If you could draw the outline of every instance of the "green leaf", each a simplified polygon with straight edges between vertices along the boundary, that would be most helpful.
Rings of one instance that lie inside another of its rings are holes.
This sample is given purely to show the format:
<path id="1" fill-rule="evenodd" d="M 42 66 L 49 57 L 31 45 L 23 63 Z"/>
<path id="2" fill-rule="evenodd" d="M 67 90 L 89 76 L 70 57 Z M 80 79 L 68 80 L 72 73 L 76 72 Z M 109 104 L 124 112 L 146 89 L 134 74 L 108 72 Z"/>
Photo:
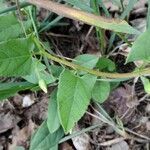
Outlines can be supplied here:
<path id="1" fill-rule="evenodd" d="M 59 149 L 57 144 L 56 146 L 55 144 L 55 146 L 49 149 L 50 150 L 58 150 Z"/>
<path id="2" fill-rule="evenodd" d="M 5 42 L 1 42 L 0 45 L 0 76 L 22 76 L 27 75 L 31 73 L 32 59 L 31 51 L 34 49 L 34 44 L 31 38 L 21 38 L 23 39 L 18 39 L 10 40 Z"/>
<path id="3" fill-rule="evenodd" d="M 89 74 L 87 74 L 83 76 L 82 75 L 81 79 L 84 80 L 85 84 L 86 82 L 87 87 L 86 88 L 90 91 L 92 91 L 96 82 L 97 77 L 93 75 Z"/>
<path id="4" fill-rule="evenodd" d="M 141 77 L 142 82 L 144 87 L 145 92 L 149 94 L 150 94 L 150 80 L 144 77 Z"/>
<path id="5" fill-rule="evenodd" d="M 45 70 L 46 68 L 44 64 L 43 64 L 39 61 L 35 59 L 34 59 L 31 71 L 31 74 L 23 77 L 24 79 L 31 83 L 36 84 L 38 83 L 40 88 L 46 93 L 47 93 L 47 84 L 49 84 L 55 82 L 56 79 L 50 74 Z"/>
<path id="6" fill-rule="evenodd" d="M 60 128 L 55 132 L 51 134 L 51 132 L 50 134 L 47 126 L 47 121 L 44 121 L 33 137 L 31 140 L 30 146 L 30 150 L 52 150 L 50 149 L 56 147 L 56 145 L 58 145 L 59 140 L 63 137 L 64 133 L 62 129 L 63 128 Z"/>
<path id="7" fill-rule="evenodd" d="M 40 88 L 46 93 L 48 92 L 46 83 L 45 82 L 43 79 L 39 79 L 39 83 L 38 83 Z"/>
<path id="8" fill-rule="evenodd" d="M 82 66 L 92 69 L 95 67 L 99 59 L 100 58 L 95 55 L 88 54 L 85 54 L 77 56 L 74 60 L 74 64 L 75 63 Z"/>
<path id="9" fill-rule="evenodd" d="M 119 82 L 115 81 L 117 82 L 110 82 L 110 91 L 111 91 L 115 89 L 119 86 L 120 82 L 118 81 Z"/>
<path id="10" fill-rule="evenodd" d="M 143 60 L 148 61 L 146 60 L 150 61 L 150 30 L 147 30 L 147 31 L 141 34 L 136 40 L 133 44 L 132 48 L 128 56 L 127 61 L 128 62 L 136 61 L 139 60 Z"/>
<path id="11" fill-rule="evenodd" d="M 9 97 L 14 95 L 15 94 L 19 91 L 26 90 L 26 89 L 30 89 L 36 86 L 36 85 L 26 82 L 21 82 L 15 83 L 11 82 L 13 83 L 0 83 L 0 100 L 3 100 Z"/>
<path id="12" fill-rule="evenodd" d="M 110 83 L 108 82 L 99 81 L 97 82 L 96 83 L 93 89 L 92 94 L 92 98 L 96 101 L 102 103 L 108 98 L 110 91 Z"/>
<path id="13" fill-rule="evenodd" d="M 48 106 L 48 114 L 47 125 L 50 132 L 51 133 L 55 132 L 60 126 L 60 123 L 58 115 L 57 106 L 57 90 L 54 90 L 51 94 L 51 95 Z"/>
<path id="14" fill-rule="evenodd" d="M 1 37 L 0 35 L 0 41 L 5 41 L 9 39 L 17 38 L 18 37 L 22 34 L 24 34 L 24 32 L 20 24 L 18 23 L 14 25 L 9 25 L 11 26 L 6 29 L 1 30 L 0 33 Z M 29 21 L 27 21 L 23 23 L 24 25 L 25 30 L 28 30 L 31 26 L 31 22 Z"/>
<path id="15" fill-rule="evenodd" d="M 35 84 L 39 83 L 39 79 L 43 79 L 47 85 L 48 84 L 55 82 L 55 78 L 45 70 L 46 68 L 46 66 L 39 61 L 35 59 L 34 59 L 30 75 L 24 76 L 23 78 L 29 82 Z"/>
<path id="16" fill-rule="evenodd" d="M 99 57 L 98 63 L 97 61 L 96 68 L 97 68 L 102 71 L 111 71 L 109 72 L 115 71 L 116 67 L 114 62 L 107 58 L 101 57 L 100 59 Z"/>
<path id="17" fill-rule="evenodd" d="M 9 39 L 16 38 L 20 35 L 24 33 L 23 29 L 22 29 L 21 25 L 18 20 L 16 16 L 15 16 L 11 13 L 12 14 L 2 15 L 0 17 L 0 41 L 5 41 Z M 31 21 L 23 21 L 23 23 L 25 30 L 28 30 L 31 26 Z"/>
<path id="18" fill-rule="evenodd" d="M 52 73 L 54 77 L 58 78 L 60 75 L 64 68 L 61 66 L 55 65 L 51 65 L 50 68 Z"/>
<path id="19" fill-rule="evenodd" d="M 1 32 L 4 28 L 5 29 L 9 28 L 11 22 L 11 25 L 13 25 L 17 23 L 16 16 L 15 18 L 14 14 L 10 13 L 11 14 L 4 15 L 0 15 L 0 30 Z"/>
<path id="20" fill-rule="evenodd" d="M 58 88 L 57 97 L 58 108 L 60 120 L 66 134 L 67 133 L 73 128 L 73 127 L 76 122 L 82 117 L 86 110 L 90 102 L 91 96 L 91 90 L 94 85 L 96 81 L 96 77 L 94 76 L 90 76 L 88 77 L 86 76 L 82 78 L 75 76 L 74 74 L 67 70 L 64 70 L 60 76 Z"/>

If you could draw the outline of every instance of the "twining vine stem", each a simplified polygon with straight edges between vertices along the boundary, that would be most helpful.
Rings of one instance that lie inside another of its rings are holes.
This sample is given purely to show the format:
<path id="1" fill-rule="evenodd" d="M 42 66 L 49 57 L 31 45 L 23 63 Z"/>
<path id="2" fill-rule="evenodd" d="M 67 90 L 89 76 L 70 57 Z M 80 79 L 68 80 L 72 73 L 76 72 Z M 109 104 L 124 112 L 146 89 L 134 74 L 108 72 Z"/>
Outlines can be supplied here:
<path id="1" fill-rule="evenodd" d="M 54 56 L 50 54 L 43 50 L 41 50 L 41 55 L 45 56 L 50 59 L 54 61 L 67 66 L 73 69 L 77 70 L 84 71 L 93 75 L 94 75 L 105 78 L 117 79 L 132 78 L 141 76 L 145 76 L 150 75 L 150 68 L 141 69 L 137 69 L 136 71 L 129 73 L 115 73 L 101 72 L 97 70 L 94 70 L 81 66 L 68 61 L 57 56 Z M 51 1 L 43 0 L 26 0 L 31 4 L 33 4 L 37 6 L 42 7 L 58 14 L 61 15 L 68 17 L 72 19 L 74 19 L 73 15 L 70 16 L 69 13 L 71 10 L 72 14 L 77 12 L 75 11 L 74 13 L 71 8 L 63 6 Z M 90 15 L 92 17 L 96 17 L 91 14 L 87 14 Z M 86 22 L 85 19 L 84 21 Z M 84 13 L 83 11 L 82 13 Z"/>

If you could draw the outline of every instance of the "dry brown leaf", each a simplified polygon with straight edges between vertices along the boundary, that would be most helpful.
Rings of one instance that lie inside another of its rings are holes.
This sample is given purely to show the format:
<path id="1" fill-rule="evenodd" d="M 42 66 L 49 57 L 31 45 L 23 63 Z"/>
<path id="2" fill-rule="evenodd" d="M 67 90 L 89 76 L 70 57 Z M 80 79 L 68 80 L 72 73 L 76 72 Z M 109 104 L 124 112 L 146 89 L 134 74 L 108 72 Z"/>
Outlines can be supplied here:
<path id="1" fill-rule="evenodd" d="M 19 118 L 21 117 L 19 117 L 14 114 L 10 112 L 6 113 L 2 112 L 4 113 L 0 113 L 0 133 L 6 132 L 8 130 L 14 128 L 21 119 Z"/>
<path id="2" fill-rule="evenodd" d="M 129 145 L 126 143 L 128 142 L 122 141 L 118 143 L 111 146 L 112 147 L 107 148 L 107 150 L 129 150 Z"/>
<path id="3" fill-rule="evenodd" d="M 139 32 L 130 26 L 129 25 L 126 21 L 119 19 L 113 19 L 107 18 L 100 16 L 95 15 L 91 13 L 85 12 L 77 9 L 71 8 L 67 6 L 53 2 L 54 1 L 42 0 L 44 1 L 36 0 L 28 0 L 26 1 L 34 5 L 44 8 L 53 12 L 59 15 L 64 16 L 71 19 L 81 21 L 90 25 L 96 26 L 101 28 L 118 32 L 123 32 L 131 34 L 139 34 Z"/>
<path id="4" fill-rule="evenodd" d="M 104 104 L 105 108 L 106 106 L 106 111 L 109 112 L 110 112 L 110 106 L 111 108 L 115 113 L 115 115 L 122 119 L 123 122 L 126 123 L 130 122 L 135 119 L 136 115 L 135 117 L 135 111 L 134 111 L 136 106 L 139 104 L 138 100 L 134 92 L 132 87 L 129 85 L 125 84 L 125 86 L 124 87 L 120 87 L 113 91 L 110 95 L 108 99 Z M 109 105 L 109 109 L 108 107 Z"/>
<path id="5" fill-rule="evenodd" d="M 12 144 L 9 144 L 9 149 L 11 150 L 15 150 L 17 146 L 22 146 L 26 148 L 27 146 L 28 148 L 28 141 L 29 139 L 33 133 L 36 127 L 37 129 L 37 126 L 35 125 L 36 124 L 31 121 L 33 120 L 29 120 L 29 122 L 28 126 L 26 126 L 20 130 L 16 125 L 16 127 L 13 131 L 12 138 Z"/>
<path id="6" fill-rule="evenodd" d="M 13 101 L 15 105 L 16 106 L 21 106 L 22 102 L 22 96 L 18 94 L 17 94 L 13 97 Z"/>

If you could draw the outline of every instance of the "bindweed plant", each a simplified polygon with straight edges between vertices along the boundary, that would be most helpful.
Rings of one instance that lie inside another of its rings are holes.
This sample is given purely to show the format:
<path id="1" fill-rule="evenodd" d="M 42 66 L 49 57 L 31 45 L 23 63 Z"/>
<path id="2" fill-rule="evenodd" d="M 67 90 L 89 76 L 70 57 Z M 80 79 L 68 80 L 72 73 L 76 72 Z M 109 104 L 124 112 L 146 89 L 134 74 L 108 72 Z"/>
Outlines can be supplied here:
<path id="1" fill-rule="evenodd" d="M 149 65 L 150 61 L 150 31 L 149 14 L 147 20 L 147 30 L 143 33 L 130 26 L 127 22 L 123 20 L 129 13 L 133 6 L 133 0 L 129 1 L 132 5 L 126 8 L 122 14 L 121 19 L 110 19 L 109 13 L 101 0 L 94 0 L 94 3 L 89 1 L 86 3 L 82 1 L 64 0 L 69 6 L 46 0 L 26 0 L 28 1 L 23 1 L 16 6 L 8 7 L 0 9 L 0 77 L 7 78 L 7 77 L 14 78 L 20 78 L 19 82 L 6 82 L 0 81 L 0 100 L 3 100 L 16 94 L 17 92 L 29 89 L 33 91 L 42 90 L 47 93 L 47 88 L 55 85 L 55 89 L 49 96 L 50 98 L 48 108 L 48 118 L 42 124 L 38 130 L 33 136 L 31 140 L 30 150 L 38 150 L 43 149 L 47 150 L 52 149 L 58 149 L 58 145 L 64 135 L 70 133 L 74 126 L 85 113 L 89 104 L 90 104 L 91 100 L 102 104 L 108 97 L 112 87 L 112 83 L 127 80 L 133 78 L 140 78 L 144 86 L 145 91 L 150 94 L 150 81 L 148 77 L 150 76 L 150 69 Z M 71 61 L 62 57 L 58 56 L 51 51 L 40 38 L 39 33 L 43 31 L 48 30 L 59 22 L 64 17 L 65 17 L 75 20 L 81 21 L 96 28 L 97 36 L 99 39 L 99 43 L 102 44 L 101 48 L 105 48 L 104 39 L 104 31 L 109 29 L 113 33 L 122 37 L 123 36 L 129 34 L 134 34 L 138 37 L 131 46 L 131 50 L 127 57 L 126 62 L 143 61 L 142 65 L 140 67 L 136 67 L 133 72 L 125 73 L 117 73 L 116 67 L 114 62 L 104 56 L 100 57 L 95 55 L 87 54 L 79 55 Z M 36 18 L 36 7 L 44 8 L 59 15 L 59 16 L 50 22 L 46 19 L 40 25 Z M 108 18 L 105 18 L 99 15 L 98 6 L 100 5 Z M 56 63 L 62 64 L 59 66 L 54 64 Z M 21 17 L 17 17 L 16 12 L 17 14 Z"/>

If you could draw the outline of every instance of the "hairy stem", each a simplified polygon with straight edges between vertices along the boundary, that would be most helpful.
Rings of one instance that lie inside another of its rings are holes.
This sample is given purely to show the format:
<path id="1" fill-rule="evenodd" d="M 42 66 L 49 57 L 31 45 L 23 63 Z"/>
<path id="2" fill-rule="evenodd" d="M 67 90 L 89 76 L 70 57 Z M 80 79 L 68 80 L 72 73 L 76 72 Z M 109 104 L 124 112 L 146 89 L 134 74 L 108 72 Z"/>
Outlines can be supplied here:
<path id="1" fill-rule="evenodd" d="M 103 72 L 95 70 L 90 69 L 79 65 L 75 64 L 64 59 L 59 58 L 58 56 L 54 56 L 50 54 L 43 50 L 41 51 L 41 55 L 45 56 L 49 59 L 51 59 L 51 60 L 67 66 L 75 70 L 77 70 L 84 71 L 93 75 L 94 75 L 105 78 L 118 79 L 128 78 L 132 78 L 141 76 L 145 76 L 150 75 L 150 68 L 142 69 L 144 70 L 139 70 L 129 73 L 111 73 Z"/>

